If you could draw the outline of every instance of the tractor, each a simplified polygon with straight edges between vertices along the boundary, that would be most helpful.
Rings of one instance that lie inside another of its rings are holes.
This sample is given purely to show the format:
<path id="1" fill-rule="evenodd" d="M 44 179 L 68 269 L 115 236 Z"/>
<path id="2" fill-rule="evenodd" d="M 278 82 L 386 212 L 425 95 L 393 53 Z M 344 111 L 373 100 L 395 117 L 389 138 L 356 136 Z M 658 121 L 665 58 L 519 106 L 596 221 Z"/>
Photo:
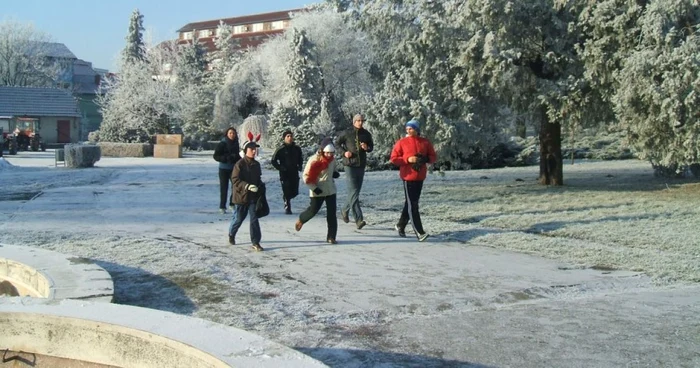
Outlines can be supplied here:
<path id="1" fill-rule="evenodd" d="M 15 151 L 20 150 L 46 151 L 46 146 L 41 137 L 39 130 L 39 122 L 35 119 L 17 119 L 15 126 L 13 137 L 14 139 Z M 9 154 L 13 154 L 11 148 Z"/>

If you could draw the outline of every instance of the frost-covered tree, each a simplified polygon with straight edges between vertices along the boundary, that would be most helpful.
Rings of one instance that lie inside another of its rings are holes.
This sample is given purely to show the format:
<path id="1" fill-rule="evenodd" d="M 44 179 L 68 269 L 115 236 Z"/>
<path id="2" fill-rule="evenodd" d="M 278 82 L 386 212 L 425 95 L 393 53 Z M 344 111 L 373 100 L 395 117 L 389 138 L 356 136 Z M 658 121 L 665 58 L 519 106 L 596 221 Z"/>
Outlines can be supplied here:
<path id="1" fill-rule="evenodd" d="M 349 126 L 349 118 L 365 105 L 373 89 L 369 76 L 369 71 L 373 56 L 364 33 L 346 22 L 341 14 L 322 8 L 317 10 L 294 15 L 290 29 L 281 36 L 269 40 L 257 49 L 244 55 L 228 75 L 225 92 L 218 94 L 217 101 L 231 101 L 231 105 L 242 107 L 250 96 L 255 96 L 260 103 L 272 108 L 269 128 L 291 126 L 297 129 L 298 144 L 316 145 L 317 119 L 332 122 L 334 129 Z M 217 121 L 222 114 L 218 111 L 227 111 L 236 119 L 234 111 L 217 103 Z M 317 118 L 324 108 L 326 118 Z M 276 119 L 277 113 L 285 119 Z M 323 101 L 328 104 L 322 108 Z"/>
<path id="2" fill-rule="evenodd" d="M 365 1 L 352 11 L 357 14 L 357 24 L 372 38 L 374 50 L 380 55 L 374 75 L 382 81 L 368 111 L 368 124 L 372 129 L 378 143 L 375 147 L 383 147 L 388 152 L 394 143 L 403 133 L 403 124 L 412 118 L 416 118 L 423 122 L 422 133 L 433 141 L 441 160 L 452 162 L 454 166 L 467 161 L 467 157 L 479 152 L 488 152 L 501 139 L 497 105 L 488 102 L 488 95 L 463 83 L 467 70 L 459 60 L 461 56 L 460 41 L 469 39 L 468 29 L 461 26 L 452 16 L 455 1 L 432 2 L 409 0 L 398 2 L 387 0 Z"/>
<path id="3" fill-rule="evenodd" d="M 240 43 L 237 39 L 233 38 L 233 27 L 220 21 L 218 25 L 214 42 L 216 49 L 209 57 L 209 63 L 212 67 L 210 81 L 218 89 L 223 88 L 228 72 L 232 70 L 238 59 L 240 59 L 240 52 L 236 50 Z"/>
<path id="4" fill-rule="evenodd" d="M 104 80 L 101 88 L 107 93 L 98 96 L 97 101 L 101 108 L 103 116 L 99 137 L 101 141 L 124 142 L 149 142 L 154 134 L 168 133 L 169 129 L 168 117 L 170 114 L 175 96 L 172 85 L 169 81 L 153 78 L 153 74 L 148 61 L 134 61 L 121 64 L 117 77 Z"/>
<path id="5" fill-rule="evenodd" d="M 293 122 L 294 119 L 291 110 L 281 105 L 273 106 L 273 108 L 269 116 L 269 120 L 267 132 L 268 136 L 278 140 L 276 145 L 280 145 L 282 141 L 282 134 L 288 130 L 293 131 L 294 127 Z"/>
<path id="6" fill-rule="evenodd" d="M 122 57 L 126 62 L 141 61 L 145 60 L 146 51 L 143 39 L 143 33 L 144 29 L 143 24 L 143 16 L 137 8 L 132 13 L 130 19 L 128 31 L 126 38 L 126 45 L 122 52 Z"/>
<path id="7" fill-rule="evenodd" d="M 669 174 L 683 170 L 690 165 L 700 163 L 700 33 L 700 2 L 684 0 L 658 0 L 647 3 L 638 22 L 640 38 L 617 76 L 619 86 L 613 99 L 617 117 L 631 144 L 641 158 L 648 159 L 657 170 L 657 174 Z"/>
<path id="8" fill-rule="evenodd" d="M 179 47 L 177 61 L 175 67 L 175 76 L 174 87 L 179 94 L 176 119 L 174 119 L 175 125 L 179 127 L 188 138 L 194 141 L 209 140 L 211 136 L 218 133 L 213 124 L 214 87 L 210 82 L 207 67 L 206 52 L 196 37 L 192 42 Z"/>
<path id="9" fill-rule="evenodd" d="M 561 152 L 561 125 L 577 126 L 596 123 L 603 107 L 593 102 L 597 100 L 583 75 L 583 66 L 576 48 L 583 41 L 577 22 L 578 13 L 585 0 L 540 0 L 521 2 L 502 0 L 467 0 L 456 3 L 451 13 L 459 23 L 471 36 L 464 44 L 468 63 L 476 74 L 485 78 L 481 82 L 487 84 L 512 112 L 518 115 L 526 114 L 538 123 L 540 143 L 540 184 L 563 185 L 563 164 Z"/>
<path id="10" fill-rule="evenodd" d="M 320 111 L 320 101 L 323 94 L 322 85 L 323 75 L 316 60 L 314 52 L 314 46 L 307 37 L 305 31 L 294 28 L 290 31 L 293 33 L 292 48 L 294 57 L 290 61 L 286 70 L 289 76 L 289 85 L 285 88 L 291 92 L 291 97 L 290 101 L 291 105 L 295 110 L 298 118 L 301 123 L 307 122 L 314 118 Z"/>
<path id="11" fill-rule="evenodd" d="M 60 67 L 55 63 L 48 62 L 50 36 L 36 29 L 30 24 L 26 24 L 11 20 L 0 21 L 0 85 L 17 86 L 35 86 L 40 87 L 53 86 L 60 73 Z"/>
<path id="12" fill-rule="evenodd" d="M 168 133 L 170 129 L 171 119 L 178 117 L 178 107 L 183 105 L 180 101 L 180 93 L 177 93 L 170 79 L 170 70 L 177 59 L 177 44 L 173 42 L 166 42 L 149 49 L 143 48 L 144 53 L 141 58 L 136 58 L 123 52 L 122 58 L 116 77 L 105 79 L 102 83 L 101 88 L 104 93 L 98 96 L 96 100 L 102 112 L 103 118 L 99 136 L 101 141 L 126 142 L 150 142 L 154 134 Z"/>

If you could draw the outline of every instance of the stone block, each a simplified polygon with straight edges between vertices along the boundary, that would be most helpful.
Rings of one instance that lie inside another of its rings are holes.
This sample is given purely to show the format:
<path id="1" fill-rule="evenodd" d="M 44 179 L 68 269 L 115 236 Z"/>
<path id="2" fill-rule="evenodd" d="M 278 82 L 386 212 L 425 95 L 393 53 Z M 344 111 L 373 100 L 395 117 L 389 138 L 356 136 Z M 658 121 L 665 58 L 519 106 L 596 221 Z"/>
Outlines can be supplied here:
<path id="1" fill-rule="evenodd" d="M 157 134 L 156 137 L 156 144 L 159 145 L 182 145 L 183 143 L 183 135 L 181 134 Z"/>
<path id="2" fill-rule="evenodd" d="M 155 144 L 154 147 L 154 158 L 182 158 L 182 145 L 160 144 Z"/>

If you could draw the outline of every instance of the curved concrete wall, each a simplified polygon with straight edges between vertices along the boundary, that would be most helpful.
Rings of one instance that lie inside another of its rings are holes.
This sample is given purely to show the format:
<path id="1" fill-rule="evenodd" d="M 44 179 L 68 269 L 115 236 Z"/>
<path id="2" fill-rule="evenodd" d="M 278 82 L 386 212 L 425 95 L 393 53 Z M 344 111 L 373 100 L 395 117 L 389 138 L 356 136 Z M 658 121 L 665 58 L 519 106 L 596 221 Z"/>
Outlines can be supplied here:
<path id="1" fill-rule="evenodd" d="M 0 299 L 0 350 L 19 351 L 112 366 L 153 368 L 174 367 L 326 367 L 321 363 L 296 351 L 248 332 L 199 319 L 151 309 L 120 305 L 69 300 L 54 300 L 15 297 Z"/>
<path id="2" fill-rule="evenodd" d="M 0 244 L 0 284 L 3 290 L 9 289 L 9 295 L 29 296 L 52 299 L 60 299 L 69 298 L 111 302 L 114 294 L 113 282 L 109 273 L 102 268 L 85 259 L 38 248 Z"/>
<path id="3" fill-rule="evenodd" d="M 28 296 L 46 298 L 52 298 L 54 293 L 50 278 L 34 268 L 28 265 L 9 259 L 0 257 L 0 282 L 5 281 L 9 283 L 13 288 L 11 295 Z"/>

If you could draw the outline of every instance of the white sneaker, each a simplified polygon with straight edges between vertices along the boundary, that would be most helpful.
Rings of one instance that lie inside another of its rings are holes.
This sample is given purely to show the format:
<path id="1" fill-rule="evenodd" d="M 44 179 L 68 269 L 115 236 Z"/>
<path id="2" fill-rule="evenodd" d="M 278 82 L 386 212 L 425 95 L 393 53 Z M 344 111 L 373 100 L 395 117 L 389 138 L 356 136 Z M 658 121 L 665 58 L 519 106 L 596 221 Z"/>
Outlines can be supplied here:
<path id="1" fill-rule="evenodd" d="M 226 209 L 219 209 L 219 213 L 222 214 L 226 214 Z"/>
<path id="2" fill-rule="evenodd" d="M 418 236 L 418 241 L 420 242 L 424 242 L 430 235 L 428 233 L 424 233 L 419 235 Z"/>

